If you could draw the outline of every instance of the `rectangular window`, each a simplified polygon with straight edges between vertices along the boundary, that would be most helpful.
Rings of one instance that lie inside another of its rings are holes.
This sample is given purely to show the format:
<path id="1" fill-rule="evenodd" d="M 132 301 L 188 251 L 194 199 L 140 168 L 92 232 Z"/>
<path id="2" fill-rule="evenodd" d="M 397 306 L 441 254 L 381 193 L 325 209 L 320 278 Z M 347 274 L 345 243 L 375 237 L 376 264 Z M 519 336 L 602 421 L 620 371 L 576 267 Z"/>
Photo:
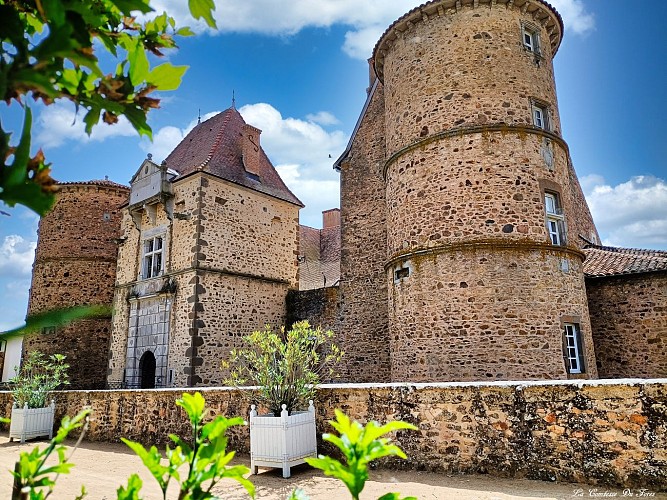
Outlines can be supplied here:
<path id="1" fill-rule="evenodd" d="M 525 48 L 530 51 L 536 54 L 540 54 L 539 34 L 537 30 L 524 26 L 523 29 L 523 43 Z"/>
<path id="2" fill-rule="evenodd" d="M 544 201 L 545 199 L 546 224 L 548 233 L 553 245 L 565 245 L 564 217 L 562 208 L 560 206 L 558 195 L 554 193 L 545 193 Z"/>
<path id="3" fill-rule="evenodd" d="M 568 373 L 577 374 L 584 373 L 583 353 L 580 330 L 579 325 L 574 323 L 564 323 L 565 333 L 565 356 L 567 365 Z"/>
<path id="4" fill-rule="evenodd" d="M 533 115 L 533 124 L 537 127 L 549 131 L 551 130 L 548 107 L 537 103 L 533 103 L 532 107 Z"/>
<path id="5" fill-rule="evenodd" d="M 142 277 L 145 279 L 155 277 L 161 275 L 164 269 L 163 264 L 164 248 L 162 236 L 158 236 L 144 240 L 143 253 L 143 259 Z"/>

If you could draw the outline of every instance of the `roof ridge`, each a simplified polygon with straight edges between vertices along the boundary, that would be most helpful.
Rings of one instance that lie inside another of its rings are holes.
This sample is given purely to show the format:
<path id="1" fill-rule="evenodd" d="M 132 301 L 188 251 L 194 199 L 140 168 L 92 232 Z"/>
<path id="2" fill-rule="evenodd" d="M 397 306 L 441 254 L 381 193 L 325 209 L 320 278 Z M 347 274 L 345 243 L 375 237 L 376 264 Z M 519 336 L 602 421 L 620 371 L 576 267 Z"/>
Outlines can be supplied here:
<path id="1" fill-rule="evenodd" d="M 206 158 L 197 168 L 199 170 L 203 170 L 208 164 L 211 160 L 215 151 L 216 151 L 220 144 L 222 140 L 226 126 L 229 122 L 231 118 L 231 112 L 226 112 L 231 110 L 233 108 L 230 108 L 224 112 L 225 116 L 223 121 L 220 127 L 217 135 Z"/>
<path id="2" fill-rule="evenodd" d="M 663 256 L 667 259 L 667 251 L 663 250 L 647 249 L 638 248 L 607 246 L 590 243 L 585 246 L 586 250 L 588 248 L 597 249 L 610 252 L 617 253 L 627 254 L 642 255 L 646 255 L 657 254 L 662 257 Z"/>

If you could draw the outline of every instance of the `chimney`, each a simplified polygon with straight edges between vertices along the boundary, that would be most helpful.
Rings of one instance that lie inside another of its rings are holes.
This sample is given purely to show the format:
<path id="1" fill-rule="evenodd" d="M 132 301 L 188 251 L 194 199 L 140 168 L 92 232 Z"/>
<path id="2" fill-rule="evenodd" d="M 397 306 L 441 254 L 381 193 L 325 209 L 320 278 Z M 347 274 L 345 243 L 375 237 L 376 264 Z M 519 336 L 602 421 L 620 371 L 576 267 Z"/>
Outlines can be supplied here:
<path id="1" fill-rule="evenodd" d="M 248 173 L 256 176 L 260 176 L 260 138 L 261 130 L 245 123 L 243 129 L 243 148 L 242 152 L 243 156 L 243 164 L 245 169 Z"/>
<path id="2" fill-rule="evenodd" d="M 340 208 L 333 208 L 335 209 L 330 209 L 322 212 L 323 216 L 323 229 L 326 229 L 334 227 L 340 226 Z"/>

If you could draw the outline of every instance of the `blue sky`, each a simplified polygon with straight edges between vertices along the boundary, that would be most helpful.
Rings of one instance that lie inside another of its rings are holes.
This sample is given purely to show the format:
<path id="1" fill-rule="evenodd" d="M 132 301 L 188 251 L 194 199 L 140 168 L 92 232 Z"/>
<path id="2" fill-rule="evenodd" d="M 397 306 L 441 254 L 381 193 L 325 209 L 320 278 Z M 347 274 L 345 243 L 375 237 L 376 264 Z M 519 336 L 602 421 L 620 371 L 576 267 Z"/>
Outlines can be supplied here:
<path id="1" fill-rule="evenodd" d="M 181 41 L 179 50 L 168 55 L 172 63 L 190 65 L 180 90 L 163 95 L 162 108 L 150 114 L 154 143 L 138 138 L 126 121 L 111 127 L 101 124 L 88 139 L 80 119 L 75 122 L 73 106 L 57 104 L 48 108 L 35 107 L 34 143 L 43 146 L 56 178 L 63 181 L 109 178 L 125 185 L 148 153 L 161 161 L 195 123 L 200 109 L 203 117 L 230 107 L 234 91 L 237 106 L 248 122 L 262 129 L 261 143 L 286 182 L 307 206 L 301 213 L 301 223 L 320 227 L 321 211 L 338 205 L 338 176 L 330 166 L 344 149 L 365 100 L 368 77 L 367 60 L 378 37 L 391 22 L 421 2 L 412 0 L 286 0 L 217 0 L 220 31 L 212 32 L 188 18 L 184 1 L 162 0 L 152 2 L 160 11 L 166 8 L 181 24 L 193 27 L 199 36 Z M 567 32 L 554 62 L 563 134 L 570 147 L 574 163 L 604 244 L 667 250 L 667 141 L 663 136 L 667 105 L 664 92 L 667 87 L 667 2 L 653 2 L 650 8 L 629 6 L 627 0 L 550 0 L 563 16 Z M 11 217 L 0 216 L 0 331 L 20 324 L 25 316 L 36 237 L 37 217 L 23 208 L 9 210 Z M 5 127 L 18 131 L 23 110 L 0 103 L 0 113 Z"/>

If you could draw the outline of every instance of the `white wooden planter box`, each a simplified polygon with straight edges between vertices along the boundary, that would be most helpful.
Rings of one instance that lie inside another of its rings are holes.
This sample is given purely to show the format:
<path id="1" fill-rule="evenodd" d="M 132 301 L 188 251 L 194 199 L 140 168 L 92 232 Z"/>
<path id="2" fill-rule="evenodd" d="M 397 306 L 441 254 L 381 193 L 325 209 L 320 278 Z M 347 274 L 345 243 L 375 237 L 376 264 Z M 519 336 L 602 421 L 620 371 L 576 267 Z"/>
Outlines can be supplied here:
<path id="1" fill-rule="evenodd" d="M 10 442 L 15 438 L 19 438 L 22 444 L 25 440 L 43 436 L 48 436 L 50 440 L 53 435 L 53 429 L 55 409 L 55 404 L 53 400 L 50 406 L 42 408 L 29 409 L 26 404 L 23 408 L 12 407 L 9 436 Z"/>
<path id="2" fill-rule="evenodd" d="M 315 416 L 315 409 L 311 400 L 308 411 L 302 412 L 294 412 L 289 416 L 284 404 L 281 416 L 277 417 L 270 415 L 258 415 L 255 405 L 251 405 L 250 422 L 251 474 L 257 474 L 258 466 L 276 468 L 282 468 L 284 478 L 290 477 L 290 467 L 304 463 L 306 457 L 317 457 L 317 450 Z"/>

